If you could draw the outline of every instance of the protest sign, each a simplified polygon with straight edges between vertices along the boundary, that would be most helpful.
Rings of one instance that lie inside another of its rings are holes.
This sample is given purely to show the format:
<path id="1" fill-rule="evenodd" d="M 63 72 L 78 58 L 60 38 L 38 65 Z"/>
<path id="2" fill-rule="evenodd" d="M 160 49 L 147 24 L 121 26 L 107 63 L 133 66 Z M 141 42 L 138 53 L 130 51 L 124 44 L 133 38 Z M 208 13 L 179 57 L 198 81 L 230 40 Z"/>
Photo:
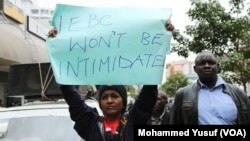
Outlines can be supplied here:
<path id="1" fill-rule="evenodd" d="M 56 7 L 54 15 L 51 23 L 58 31 L 57 37 L 50 37 L 46 39 L 46 43 L 56 81 L 61 84 L 77 84 L 81 85 L 86 84 L 159 84 L 162 82 L 162 78 L 165 65 L 165 58 L 170 50 L 170 42 L 172 37 L 172 33 L 166 30 L 164 24 L 171 18 L 171 9 L 165 8 L 122 7 L 88 7 L 59 4 Z"/>

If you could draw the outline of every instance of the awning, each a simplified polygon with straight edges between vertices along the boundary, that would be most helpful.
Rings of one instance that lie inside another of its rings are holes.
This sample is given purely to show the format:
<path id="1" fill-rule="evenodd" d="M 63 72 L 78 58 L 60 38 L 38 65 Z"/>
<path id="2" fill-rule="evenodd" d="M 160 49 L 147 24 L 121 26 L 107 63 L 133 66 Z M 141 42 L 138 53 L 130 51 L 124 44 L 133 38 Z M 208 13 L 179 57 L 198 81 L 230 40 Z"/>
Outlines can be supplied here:
<path id="1" fill-rule="evenodd" d="M 9 65 L 15 63 L 29 63 L 46 62 L 50 62 L 47 51 L 45 43 L 45 41 L 37 37 L 33 38 L 35 37 L 27 32 L 28 36 L 25 37 L 25 33 L 24 31 L 21 26 L 16 24 L 10 25 L 12 24 L 0 23 L 0 31 L 1 35 L 0 40 L 0 70 L 4 71 L 8 71 Z"/>

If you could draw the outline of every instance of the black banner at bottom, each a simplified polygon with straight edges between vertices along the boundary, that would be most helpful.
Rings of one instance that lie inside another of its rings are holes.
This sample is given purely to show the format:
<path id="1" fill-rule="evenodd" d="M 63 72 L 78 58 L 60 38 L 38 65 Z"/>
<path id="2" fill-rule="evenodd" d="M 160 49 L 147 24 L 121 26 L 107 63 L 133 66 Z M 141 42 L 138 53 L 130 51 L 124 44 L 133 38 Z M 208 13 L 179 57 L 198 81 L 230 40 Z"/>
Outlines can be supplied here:
<path id="1" fill-rule="evenodd" d="M 185 125 L 135 125 L 134 128 L 134 137 L 135 141 L 139 140 L 148 139 L 155 139 L 158 141 L 166 141 L 166 139 L 175 139 L 184 138 L 203 139 L 224 140 L 230 140 L 234 139 L 241 140 L 250 140 L 250 126 L 246 125 L 239 126 L 223 125 L 199 125 L 195 126 Z"/>

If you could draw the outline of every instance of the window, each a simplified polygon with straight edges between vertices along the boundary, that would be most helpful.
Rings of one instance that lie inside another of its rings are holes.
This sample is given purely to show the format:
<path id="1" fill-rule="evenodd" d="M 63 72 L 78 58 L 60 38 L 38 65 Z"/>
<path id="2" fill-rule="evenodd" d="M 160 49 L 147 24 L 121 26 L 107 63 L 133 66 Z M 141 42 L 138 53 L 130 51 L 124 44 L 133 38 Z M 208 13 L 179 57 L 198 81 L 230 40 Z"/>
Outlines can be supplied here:
<path id="1" fill-rule="evenodd" d="M 38 14 L 39 13 L 38 9 L 31 9 L 31 13 L 34 14 Z"/>
<path id="2" fill-rule="evenodd" d="M 49 10 L 47 10 L 43 9 L 42 11 L 41 9 L 41 14 L 49 14 Z"/>

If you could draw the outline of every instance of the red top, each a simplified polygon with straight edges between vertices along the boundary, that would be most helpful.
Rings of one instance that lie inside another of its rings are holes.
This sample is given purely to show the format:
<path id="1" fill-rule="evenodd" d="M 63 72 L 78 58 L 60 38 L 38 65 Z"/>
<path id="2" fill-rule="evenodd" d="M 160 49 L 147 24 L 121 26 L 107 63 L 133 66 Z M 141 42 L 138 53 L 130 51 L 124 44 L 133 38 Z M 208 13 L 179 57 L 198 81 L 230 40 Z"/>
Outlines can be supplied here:
<path id="1" fill-rule="evenodd" d="M 113 134 L 115 133 L 120 121 L 120 119 L 119 119 L 112 121 L 107 121 L 106 117 L 105 119 L 104 117 L 104 127 L 105 131 L 111 130 Z"/>

